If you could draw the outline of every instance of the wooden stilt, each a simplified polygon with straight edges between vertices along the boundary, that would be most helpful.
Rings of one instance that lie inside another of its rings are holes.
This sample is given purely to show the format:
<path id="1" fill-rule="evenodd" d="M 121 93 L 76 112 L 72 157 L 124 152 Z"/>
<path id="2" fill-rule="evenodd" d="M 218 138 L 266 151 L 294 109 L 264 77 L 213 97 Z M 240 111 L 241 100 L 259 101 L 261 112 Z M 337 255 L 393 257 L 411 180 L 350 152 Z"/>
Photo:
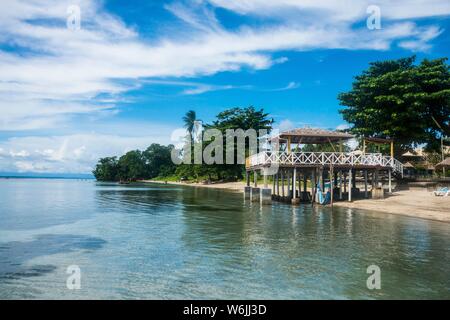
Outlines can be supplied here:
<path id="1" fill-rule="evenodd" d="M 364 170 L 364 176 L 365 192 L 365 198 L 368 198 L 368 175 L 367 170 Z"/>
<path id="2" fill-rule="evenodd" d="M 352 184 L 351 186 L 352 178 L 352 169 L 349 169 L 349 186 L 348 197 L 348 201 L 351 202 L 352 200 Z"/>
<path id="3" fill-rule="evenodd" d="M 297 171 L 295 167 L 294 166 L 293 173 L 293 199 L 294 199 L 298 198 L 296 196 L 296 187 L 297 175 L 296 177 Z"/>
<path id="4" fill-rule="evenodd" d="M 388 173 L 388 177 L 389 181 L 388 183 L 389 189 L 389 193 L 392 193 L 392 180 L 391 171 L 389 168 Z"/>
<path id="5" fill-rule="evenodd" d="M 333 177 L 334 173 L 333 171 L 333 167 L 334 166 L 330 165 L 330 173 L 329 171 L 330 179 L 330 185 L 331 191 L 330 189 L 331 194 L 330 192 L 331 198 L 331 203 L 330 203 L 333 208 L 334 192 L 334 182 Z"/>
<path id="6" fill-rule="evenodd" d="M 278 196 L 280 195 L 279 180 L 279 172 L 277 172 L 276 177 L 276 190 L 277 188 L 276 193 L 277 197 Z"/>
<path id="7" fill-rule="evenodd" d="M 262 170 L 263 172 L 264 188 L 265 189 L 269 188 L 268 187 L 267 176 L 267 170 L 265 169 Z"/>

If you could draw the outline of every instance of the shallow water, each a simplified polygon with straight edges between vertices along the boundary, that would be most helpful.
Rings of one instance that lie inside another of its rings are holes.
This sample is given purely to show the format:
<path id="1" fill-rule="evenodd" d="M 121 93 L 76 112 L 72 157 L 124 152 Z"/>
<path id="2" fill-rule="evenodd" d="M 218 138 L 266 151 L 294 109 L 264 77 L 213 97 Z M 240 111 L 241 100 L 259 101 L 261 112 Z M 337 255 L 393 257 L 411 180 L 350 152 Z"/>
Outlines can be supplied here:
<path id="1" fill-rule="evenodd" d="M 244 202 L 242 194 L 211 189 L 161 185 L 136 185 L 122 186 L 91 181 L 56 180 L 0 179 L 0 299 L 109 299 L 323 299 L 450 298 L 450 224 L 378 213 L 340 208 L 331 209 L 306 205 L 294 208 L 283 204 L 261 207 Z M 69 290 L 66 285 L 67 266 L 78 265 L 81 271 L 81 290 Z M 366 285 L 368 266 L 374 264 L 381 268 L 381 290 L 369 290 Z"/>

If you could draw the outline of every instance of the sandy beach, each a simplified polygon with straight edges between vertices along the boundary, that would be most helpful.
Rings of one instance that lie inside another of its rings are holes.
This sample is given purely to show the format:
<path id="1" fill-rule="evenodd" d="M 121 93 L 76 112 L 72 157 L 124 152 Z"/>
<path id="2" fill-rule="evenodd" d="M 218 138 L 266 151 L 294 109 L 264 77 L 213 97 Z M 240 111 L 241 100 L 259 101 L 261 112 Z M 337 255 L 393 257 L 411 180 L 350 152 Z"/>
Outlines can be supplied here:
<path id="1" fill-rule="evenodd" d="M 333 203 L 336 206 L 375 211 L 393 214 L 402 215 L 445 222 L 450 223 L 450 197 L 436 197 L 425 188 L 421 189 L 416 189 L 395 191 L 384 199 L 380 200 L 364 199 L 358 199 L 351 202 L 344 201 Z M 220 189 L 224 189 L 237 192 L 243 192 L 245 182 L 234 182 L 207 184 L 199 183 L 171 182 L 167 182 L 169 184 Z M 147 180 L 142 182 L 165 184 L 165 181 L 155 181 Z"/>

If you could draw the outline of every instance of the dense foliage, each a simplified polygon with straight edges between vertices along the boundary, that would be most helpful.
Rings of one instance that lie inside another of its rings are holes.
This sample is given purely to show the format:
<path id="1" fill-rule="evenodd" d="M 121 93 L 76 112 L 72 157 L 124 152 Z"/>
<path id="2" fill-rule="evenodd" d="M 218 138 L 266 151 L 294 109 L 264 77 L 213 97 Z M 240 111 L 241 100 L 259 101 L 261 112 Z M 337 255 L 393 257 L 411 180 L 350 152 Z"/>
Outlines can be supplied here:
<path id="1" fill-rule="evenodd" d="M 141 179 L 151 179 L 161 175 L 169 175 L 175 173 L 175 166 L 171 160 L 171 151 L 173 147 L 172 145 L 166 146 L 162 146 L 158 144 L 153 144 L 142 152 L 138 150 L 131 151 L 117 159 L 117 157 L 109 157 L 100 159 L 93 173 L 97 180 L 102 181 L 135 181 Z"/>
<path id="2" fill-rule="evenodd" d="M 426 144 L 428 150 L 439 150 L 439 138 L 442 134 L 449 135 L 450 105 L 450 69 L 446 58 L 431 60 L 424 60 L 419 64 L 414 64 L 415 57 L 371 63 L 370 67 L 356 78 L 351 91 L 339 95 L 340 104 L 347 107 L 340 111 L 346 121 L 353 125 L 350 131 L 360 136 L 389 137 L 395 139 L 399 151 L 409 149 L 419 144 Z"/>
<path id="3" fill-rule="evenodd" d="M 272 128 L 273 120 L 268 118 L 268 114 L 263 111 L 263 109 L 257 110 L 252 106 L 244 108 L 232 108 L 219 113 L 216 117 L 216 120 L 209 124 L 204 125 L 205 129 L 216 129 L 222 132 L 224 153 L 223 158 L 225 164 L 226 152 L 226 136 L 225 134 L 227 129 L 241 129 L 245 131 L 249 129 L 259 130 L 264 129 L 270 132 Z M 236 143 L 234 147 L 235 164 L 192 165 L 187 164 L 183 164 L 177 167 L 177 176 L 189 179 L 192 178 L 198 180 L 202 177 L 212 180 L 220 180 L 233 181 L 242 179 L 245 172 L 245 165 L 237 163 L 236 154 Z M 245 155 L 248 156 L 249 152 L 249 142 L 246 138 L 245 145 Z M 204 141 L 203 148 L 208 145 L 208 141 Z M 186 124 L 190 123 L 185 121 Z"/>
<path id="4" fill-rule="evenodd" d="M 152 144 L 147 150 L 143 151 L 135 150 L 127 153 L 119 158 L 115 157 L 109 157 L 100 159 L 93 173 L 97 180 L 102 181 L 133 181 L 145 179 L 164 178 L 188 179 L 231 180 L 242 179 L 245 169 L 243 164 L 228 165 L 226 164 L 214 164 L 210 165 L 202 164 L 183 164 L 176 166 L 172 163 L 171 154 L 174 145 L 162 146 L 158 144 Z M 270 132 L 272 126 L 273 120 L 268 118 L 268 114 L 262 110 L 257 110 L 253 107 L 245 108 L 233 108 L 219 113 L 213 123 L 203 125 L 207 129 L 217 129 L 224 133 L 226 129 L 266 129 Z M 189 111 L 182 119 L 186 130 L 192 135 L 195 121 L 197 121 L 197 117 L 195 111 Z M 246 155 L 248 155 L 248 141 L 246 141 Z M 208 141 L 203 143 L 203 149 L 208 145 Z M 224 138 L 223 145 L 226 150 L 226 142 Z"/>

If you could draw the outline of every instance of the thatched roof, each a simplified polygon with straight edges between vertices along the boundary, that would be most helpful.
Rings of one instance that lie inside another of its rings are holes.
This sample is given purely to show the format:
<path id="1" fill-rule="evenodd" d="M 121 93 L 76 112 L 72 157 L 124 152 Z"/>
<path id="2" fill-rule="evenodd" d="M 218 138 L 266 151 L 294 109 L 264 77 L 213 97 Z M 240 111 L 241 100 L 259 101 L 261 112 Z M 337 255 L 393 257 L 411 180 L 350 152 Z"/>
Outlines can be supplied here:
<path id="1" fill-rule="evenodd" d="M 354 136 L 350 134 L 342 132 L 337 131 L 333 131 L 321 129 L 311 128 L 300 128 L 282 132 L 279 136 L 280 139 L 286 139 L 290 138 L 291 142 L 295 144 L 323 144 L 333 142 L 345 141 L 354 138 Z"/>
<path id="2" fill-rule="evenodd" d="M 410 162 L 406 162 L 403 166 L 405 168 L 415 168 Z"/>
<path id="3" fill-rule="evenodd" d="M 409 151 L 407 152 L 403 154 L 402 153 L 402 157 L 413 157 L 420 158 L 423 156 L 415 154 L 414 154 Z"/>
<path id="4" fill-rule="evenodd" d="M 439 163 L 435 166 L 438 169 L 444 167 L 450 167 L 450 157 L 447 157 L 445 160 Z"/>

